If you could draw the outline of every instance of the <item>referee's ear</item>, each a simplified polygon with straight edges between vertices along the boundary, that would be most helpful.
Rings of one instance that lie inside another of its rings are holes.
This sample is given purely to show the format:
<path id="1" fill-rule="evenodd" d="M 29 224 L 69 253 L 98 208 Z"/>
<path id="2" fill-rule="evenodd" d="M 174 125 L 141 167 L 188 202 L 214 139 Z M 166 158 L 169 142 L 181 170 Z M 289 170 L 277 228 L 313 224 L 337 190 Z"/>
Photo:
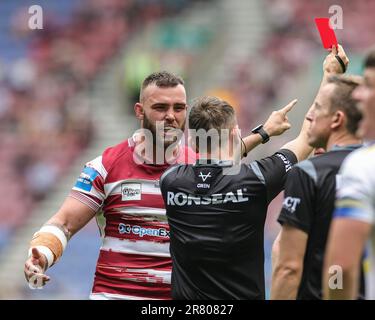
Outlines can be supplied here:
<path id="1" fill-rule="evenodd" d="M 137 102 L 134 106 L 134 110 L 135 112 L 136 118 L 140 120 L 144 120 L 144 111 L 143 107 L 141 103 Z"/>
<path id="2" fill-rule="evenodd" d="M 343 113 L 341 110 L 339 110 L 335 112 L 331 126 L 332 129 L 337 129 L 345 126 L 345 122 L 346 122 L 344 111 Z"/>

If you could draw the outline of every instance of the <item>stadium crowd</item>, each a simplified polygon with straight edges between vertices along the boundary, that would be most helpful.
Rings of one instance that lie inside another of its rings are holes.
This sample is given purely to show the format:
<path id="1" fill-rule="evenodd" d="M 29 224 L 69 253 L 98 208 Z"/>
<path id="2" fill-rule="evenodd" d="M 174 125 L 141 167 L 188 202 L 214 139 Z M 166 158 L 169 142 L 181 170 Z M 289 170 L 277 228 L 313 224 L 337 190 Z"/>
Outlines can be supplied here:
<path id="1" fill-rule="evenodd" d="M 190 2 L 185 0 L 173 1 L 96 0 L 84 1 L 73 1 L 55 2 L 53 6 L 47 2 L 40 4 L 44 10 L 44 29 L 35 31 L 28 28 L 29 10 L 21 0 L 6 4 L 10 10 L 0 9 L 1 20 L 6 28 L 0 37 L 9 37 L 11 41 L 22 43 L 23 47 L 16 54 L 3 61 L 0 60 L 1 70 L 0 90 L 2 97 L 0 104 L 0 172 L 2 176 L 0 190 L 5 195 L 0 203 L 0 248 L 5 245 L 11 233 L 55 185 L 72 162 L 90 142 L 96 130 L 91 120 L 89 102 L 82 96 L 77 97 L 77 93 L 82 92 L 105 64 L 138 28 L 168 15 L 172 15 L 184 8 Z M 0 52 L 4 51 L 4 56 L 10 49 L 3 44 Z"/>
<path id="2" fill-rule="evenodd" d="M 11 26 L 8 37 L 16 38 L 26 46 L 19 57 L 11 57 L 1 61 L 0 76 L 0 136 L 0 172 L 3 178 L 0 184 L 0 190 L 5 196 L 0 203 L 0 249 L 5 245 L 9 235 L 45 197 L 69 168 L 70 164 L 90 143 L 95 135 L 95 125 L 91 119 L 89 102 L 80 94 L 87 89 L 103 67 L 136 32 L 146 24 L 177 13 L 194 0 L 172 1 L 152 0 L 82 0 L 78 2 L 71 1 L 69 6 L 69 20 L 59 20 L 58 14 L 46 13 L 45 18 L 46 31 L 34 32 L 27 28 L 28 11 L 15 5 L 11 15 L 2 14 Z M 264 4 L 271 26 L 271 30 L 258 54 L 267 60 L 267 70 L 250 60 L 239 61 L 234 71 L 236 80 L 226 85 L 238 104 L 236 108 L 241 129 L 246 133 L 257 123 L 251 122 L 264 114 L 264 107 L 270 106 L 306 67 L 321 45 L 310 17 L 327 16 L 327 6 L 323 1 L 267 0 Z M 164 38 L 165 42 L 158 53 L 141 55 L 137 52 L 125 59 L 125 74 L 131 78 L 133 67 L 144 62 L 151 72 L 169 63 L 179 66 L 182 76 L 192 63 L 192 54 L 180 51 L 184 44 L 179 40 L 184 31 L 178 32 L 178 25 L 168 25 L 154 33 L 154 37 Z M 340 4 L 345 12 L 345 26 L 355 26 L 336 32 L 339 38 L 352 53 L 363 53 L 363 49 L 374 40 L 370 32 L 359 32 L 355 29 L 372 30 L 375 22 L 370 15 L 364 13 L 375 8 L 375 4 L 370 1 L 354 1 L 345 0 Z M 269 207 L 271 225 L 265 235 L 266 253 L 269 249 L 279 228 L 275 222 L 281 206 L 281 197 Z M 127 79 L 125 85 L 131 99 L 137 99 L 140 75 L 135 74 L 133 79 Z M 105 278 L 117 268 L 99 265 L 100 277 Z M 57 238 L 62 237 L 70 238 L 69 230 L 62 228 L 54 233 Z M 96 290 L 100 292 L 108 283 L 99 277 Z M 198 44 L 210 40 L 206 33 L 199 32 Z M 54 250 L 48 258 L 49 265 L 57 261 Z M 96 173 L 83 171 L 83 177 L 96 178 Z M 87 165 L 101 171 L 95 160 Z M 85 187 L 76 183 L 76 188 L 85 195 Z M 371 221 L 370 213 L 365 213 L 367 221 Z M 39 259 L 38 253 L 33 252 L 33 258 Z M 270 277 L 266 282 L 266 287 L 270 287 Z M 163 289 L 166 297 L 169 292 L 160 284 Z M 87 198 L 99 196 L 94 192 Z M 44 233 L 50 232 L 49 226 L 44 229 Z M 108 258 L 102 253 L 102 262 Z M 141 113 L 136 116 L 143 121 Z M 125 276 L 132 272 L 124 270 Z M 92 205 L 89 199 L 86 206 Z M 118 278 L 124 274 L 115 274 Z"/>
<path id="3" fill-rule="evenodd" d="M 235 81 L 227 84 L 228 88 L 238 102 L 238 109 L 244 120 L 240 123 L 242 128 L 249 130 L 253 127 L 254 123 L 249 123 L 247 119 L 255 119 L 263 113 L 265 107 L 270 108 L 273 102 L 283 91 L 294 83 L 298 72 L 303 71 L 317 52 L 321 52 L 321 45 L 318 33 L 314 24 L 314 17 L 329 17 L 327 1 L 267 0 L 264 4 L 265 11 L 270 24 L 270 28 L 263 45 L 256 54 L 267 60 L 267 68 L 261 64 L 257 64 L 255 60 L 250 57 L 244 61 L 239 61 L 235 71 Z M 355 1 L 346 0 L 339 1 L 344 13 L 344 28 L 336 31 L 337 38 L 344 44 L 347 49 L 354 53 L 359 53 L 371 43 L 375 42 L 371 32 L 358 32 L 358 30 L 373 30 L 375 21 L 368 13 L 375 8 L 375 3 L 371 1 Z"/>

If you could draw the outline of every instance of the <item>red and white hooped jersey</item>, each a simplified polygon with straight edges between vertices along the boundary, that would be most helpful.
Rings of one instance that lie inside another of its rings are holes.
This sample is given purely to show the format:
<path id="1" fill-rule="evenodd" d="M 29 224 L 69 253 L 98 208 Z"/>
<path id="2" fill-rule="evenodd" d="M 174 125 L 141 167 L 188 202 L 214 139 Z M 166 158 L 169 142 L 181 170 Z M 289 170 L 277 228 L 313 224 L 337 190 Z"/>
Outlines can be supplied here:
<path id="1" fill-rule="evenodd" d="M 159 186 L 160 177 L 171 164 L 158 165 L 138 164 L 133 157 L 135 145 L 133 137 L 115 146 L 106 149 L 102 155 L 87 163 L 72 190 L 70 196 L 84 203 L 97 212 L 97 220 L 103 241 L 97 264 L 93 288 L 90 299 L 171 299 L 171 272 L 172 264 L 169 251 L 169 230 L 164 205 Z M 191 163 L 195 161 L 195 153 L 186 147 L 180 147 L 180 151 L 174 163 Z"/>

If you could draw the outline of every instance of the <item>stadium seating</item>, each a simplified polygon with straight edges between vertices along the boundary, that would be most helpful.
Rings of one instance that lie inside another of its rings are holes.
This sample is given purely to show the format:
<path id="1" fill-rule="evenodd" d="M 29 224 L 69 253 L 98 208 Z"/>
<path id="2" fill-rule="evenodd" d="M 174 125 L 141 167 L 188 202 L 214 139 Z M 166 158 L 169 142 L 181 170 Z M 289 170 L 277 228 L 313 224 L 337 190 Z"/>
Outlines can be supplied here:
<path id="1" fill-rule="evenodd" d="M 2 177 L 0 184 L 0 191 L 4 195 L 0 204 L 0 251 L 6 246 L 17 229 L 24 224 L 41 203 L 56 186 L 78 156 L 95 140 L 96 124 L 93 123 L 90 105 L 83 99 L 74 99 L 84 90 L 88 90 L 92 81 L 106 64 L 126 45 L 129 38 L 140 28 L 163 17 L 172 16 L 182 10 L 191 1 L 181 0 L 177 1 L 151 0 L 136 1 L 130 0 L 96 0 L 38 1 L 43 10 L 44 30 L 29 30 L 28 25 L 28 7 L 35 3 L 27 0 L 13 0 L 0 5 L 0 92 L 2 96 L 0 103 L 0 173 Z M 87 270 L 94 265 L 78 264 L 76 259 L 84 252 L 89 261 L 97 255 L 100 242 L 95 226 L 91 223 L 79 236 L 70 242 L 69 251 L 63 258 L 66 262 L 60 264 L 50 272 L 55 281 L 46 291 L 30 291 L 24 283 L 18 296 L 24 298 L 44 299 L 53 298 L 86 298 L 91 287 L 94 270 Z M 67 286 L 65 282 L 67 278 L 76 285 Z M 73 267 L 76 273 L 70 273 Z"/>
<path id="2" fill-rule="evenodd" d="M 34 3 L 30 1 L 13 0 L 2 3 L 0 7 L 0 90 L 2 97 L 0 104 L 0 172 L 4 173 L 0 182 L 0 191 L 6 195 L 0 203 L 0 225 L 1 231 L 0 248 L 5 245 L 13 229 L 22 224 L 24 219 L 57 183 L 71 163 L 90 142 L 95 130 L 91 123 L 90 106 L 85 104 L 68 107 L 67 102 L 78 92 L 87 86 L 107 60 L 111 58 L 126 41 L 129 35 L 140 26 L 140 21 L 147 23 L 168 14 L 172 14 L 185 6 L 187 1 L 149 1 L 95 0 L 37 1 L 43 9 L 43 20 L 46 27 L 42 30 L 28 30 L 28 7 Z"/>
<path id="3" fill-rule="evenodd" d="M 272 27 L 257 55 L 261 56 L 266 65 L 252 63 L 253 59 L 249 57 L 244 61 L 238 61 L 235 70 L 236 74 L 234 81 L 227 85 L 239 103 L 239 109 L 242 114 L 241 128 L 249 130 L 254 125 L 247 120 L 256 118 L 264 112 L 264 107 L 269 107 L 287 84 L 295 80 L 296 74 L 308 66 L 317 53 L 324 54 L 320 41 L 319 35 L 315 27 L 314 17 L 330 17 L 331 15 L 328 11 L 331 4 L 321 0 L 315 1 L 281 0 L 267 0 L 264 5 L 268 23 Z M 335 30 L 338 41 L 345 45 L 346 50 L 352 55 L 359 52 L 368 46 L 368 43 L 374 43 L 375 39 L 372 32 L 361 32 L 357 30 L 373 30 L 375 26 L 375 19 L 367 12 L 372 12 L 370 8 L 375 8 L 375 3 L 371 1 L 356 1 L 345 0 L 339 2 L 344 12 L 343 30 Z"/>
<path id="4" fill-rule="evenodd" d="M 0 252 L 8 243 L 13 233 L 58 183 L 71 164 L 95 138 L 95 127 L 90 112 L 90 105 L 83 101 L 73 107 L 67 103 L 83 89 L 87 89 L 106 63 L 128 43 L 129 39 L 137 37 L 137 31 L 146 24 L 174 15 L 190 5 L 193 0 L 67 0 L 61 1 L 41 0 L 37 1 L 44 11 L 45 30 L 29 30 L 27 24 L 29 16 L 26 9 L 36 1 L 30 0 L 1 1 L 0 10 L 0 174 L 2 178 L 0 182 Z M 223 89 L 235 101 L 241 127 L 245 133 L 255 125 L 254 120 L 269 112 L 269 108 L 291 82 L 295 81 L 296 75 L 306 68 L 316 56 L 324 53 L 312 18 L 322 16 L 329 16 L 327 1 L 267 0 L 261 2 L 264 7 L 266 23 L 270 28 L 256 56 L 263 58 L 264 64 L 254 63 L 253 55 L 235 62 L 234 69 L 227 72 L 235 74 Z M 182 74 L 194 65 L 198 47 L 212 38 L 206 30 L 186 30 L 175 22 L 167 21 L 153 31 L 147 53 L 141 57 L 142 47 L 131 56 L 124 57 L 127 78 L 125 84 L 131 98 L 137 95 L 137 88 L 143 75 L 132 74 L 131 70 L 140 60 L 157 59 L 156 65 L 167 66 Z M 64 257 L 66 262 L 51 270 L 51 276 L 58 274 L 64 275 L 45 293 L 39 293 L 38 297 L 47 298 L 49 294 L 65 291 L 65 296 L 78 297 L 87 296 L 94 270 L 81 270 L 72 257 L 86 250 L 87 255 L 95 255 L 100 240 L 91 228 L 76 242 L 72 242 L 72 253 Z M 375 40 L 372 31 L 375 26 L 373 15 L 375 2 L 344 0 L 339 2 L 344 11 L 344 29 L 336 32 L 338 39 L 352 55 L 361 51 Z M 269 253 L 273 238 L 278 229 L 275 220 L 280 204 L 280 199 L 270 210 L 272 223 L 268 223 L 266 234 L 266 262 L 269 274 L 270 266 Z M 77 269 L 77 281 L 86 284 L 77 289 L 64 287 L 64 278 L 72 266 Z M 25 290 L 23 297 L 36 298 L 35 293 Z"/>

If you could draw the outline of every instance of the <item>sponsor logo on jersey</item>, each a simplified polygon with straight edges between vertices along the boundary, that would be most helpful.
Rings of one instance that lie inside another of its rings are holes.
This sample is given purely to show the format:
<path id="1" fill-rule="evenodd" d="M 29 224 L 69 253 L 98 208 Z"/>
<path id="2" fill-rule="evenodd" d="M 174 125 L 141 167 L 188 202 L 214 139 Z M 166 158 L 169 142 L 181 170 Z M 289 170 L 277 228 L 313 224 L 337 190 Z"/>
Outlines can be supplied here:
<path id="1" fill-rule="evenodd" d="M 78 178 L 76 182 L 75 187 L 85 191 L 91 191 L 93 182 L 98 175 L 99 174 L 94 168 L 90 167 L 85 167 L 82 172 Z"/>
<path id="2" fill-rule="evenodd" d="M 121 185 L 121 189 L 122 201 L 141 200 L 141 184 L 139 183 L 122 183 Z"/>
<path id="3" fill-rule="evenodd" d="M 292 168 L 292 164 L 291 163 L 283 154 L 277 153 L 276 156 L 280 158 L 284 163 L 285 167 L 285 171 L 287 172 Z"/>
<path id="4" fill-rule="evenodd" d="M 284 200 L 283 205 L 282 207 L 292 213 L 294 213 L 296 209 L 296 208 L 301 201 L 301 199 L 300 198 L 290 197 L 286 197 Z"/>
<path id="5" fill-rule="evenodd" d="M 168 238 L 170 234 L 170 233 L 167 229 L 163 228 L 147 228 L 141 227 L 137 225 L 130 225 L 122 223 L 120 223 L 118 227 L 118 230 L 120 234 L 134 234 L 139 236 L 140 237 L 146 236 L 150 236 Z"/>
<path id="6" fill-rule="evenodd" d="M 249 198 L 244 196 L 242 191 L 243 190 L 239 189 L 234 192 L 230 192 L 223 194 L 214 194 L 210 196 L 200 196 L 188 194 L 181 192 L 176 193 L 168 191 L 167 196 L 167 205 L 175 206 L 196 205 L 212 205 L 230 203 L 236 203 L 245 202 L 249 200 Z"/>
<path id="7" fill-rule="evenodd" d="M 204 183 L 198 183 L 197 186 L 198 189 L 208 189 L 210 188 L 210 184 Z"/>
<path id="8" fill-rule="evenodd" d="M 206 178 L 210 178 L 211 176 L 211 172 L 209 172 L 206 174 L 204 175 L 201 171 L 199 175 L 199 176 L 202 180 L 204 182 L 208 179 Z"/>

